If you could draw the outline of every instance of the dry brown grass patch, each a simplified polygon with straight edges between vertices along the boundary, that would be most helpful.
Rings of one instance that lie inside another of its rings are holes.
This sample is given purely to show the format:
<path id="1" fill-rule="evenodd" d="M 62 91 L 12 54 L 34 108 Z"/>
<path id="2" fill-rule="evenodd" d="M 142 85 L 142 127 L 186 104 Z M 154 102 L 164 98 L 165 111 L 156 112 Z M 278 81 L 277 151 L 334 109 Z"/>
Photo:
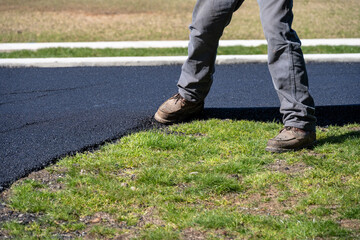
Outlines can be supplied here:
<path id="1" fill-rule="evenodd" d="M 340 221 L 340 225 L 345 228 L 347 228 L 355 230 L 360 230 L 360 220 L 356 219 L 344 219 Z"/>
<path id="2" fill-rule="evenodd" d="M 286 217 L 285 211 L 293 209 L 297 204 L 300 198 L 304 196 L 301 194 L 295 194 L 287 199 L 283 201 L 279 201 L 280 191 L 273 186 L 270 186 L 267 190 L 261 193 L 257 193 L 231 194 L 226 196 L 226 200 L 237 208 L 240 212 L 248 214 L 256 215 L 269 216 L 281 216 Z"/>
<path id="3" fill-rule="evenodd" d="M 268 165 L 267 168 L 268 169 L 275 172 L 279 172 L 284 173 L 290 175 L 296 175 L 304 173 L 306 171 L 313 169 L 311 166 L 307 166 L 306 164 L 301 162 L 297 162 L 293 164 L 289 164 L 284 160 L 277 160 L 277 161 L 273 163 Z"/>
<path id="4" fill-rule="evenodd" d="M 207 236 L 205 232 L 203 231 L 198 230 L 193 228 L 186 228 L 188 229 L 184 229 L 181 234 L 182 235 L 182 239 L 186 239 L 199 240 L 207 239 Z"/>

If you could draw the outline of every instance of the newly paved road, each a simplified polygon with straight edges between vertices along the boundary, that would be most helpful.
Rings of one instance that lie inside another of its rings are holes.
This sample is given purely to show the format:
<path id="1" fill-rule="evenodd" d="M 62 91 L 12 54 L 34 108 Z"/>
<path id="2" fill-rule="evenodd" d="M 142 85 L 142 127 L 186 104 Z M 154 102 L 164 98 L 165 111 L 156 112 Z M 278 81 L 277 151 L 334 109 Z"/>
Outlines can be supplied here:
<path id="1" fill-rule="evenodd" d="M 39 169 L 67 154 L 95 147 L 104 142 L 119 138 L 130 131 L 152 127 L 151 117 L 161 103 L 176 92 L 176 82 L 179 75 L 181 66 L 141 67 L 38 68 L 0 68 L 0 191 L 19 178 L 25 176 L 32 171 Z M 273 88 L 266 64 L 243 64 L 239 65 L 223 65 L 217 66 L 213 87 L 206 101 L 205 117 L 265 120 L 279 118 L 278 109 L 279 103 Z M 347 122 L 360 122 L 360 63 L 308 63 L 311 91 L 318 107 L 317 111 L 320 125 L 335 124 L 343 124 Z"/>

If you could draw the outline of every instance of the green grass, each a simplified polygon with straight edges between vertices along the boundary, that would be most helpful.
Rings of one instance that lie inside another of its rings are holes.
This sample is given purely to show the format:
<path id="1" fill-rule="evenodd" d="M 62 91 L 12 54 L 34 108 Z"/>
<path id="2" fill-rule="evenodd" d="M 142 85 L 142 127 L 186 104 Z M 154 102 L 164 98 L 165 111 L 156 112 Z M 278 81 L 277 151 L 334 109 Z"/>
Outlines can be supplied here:
<path id="1" fill-rule="evenodd" d="M 101 49 L 79 48 L 72 49 L 70 48 L 50 48 L 48 49 L 42 49 L 35 51 L 31 51 L 27 50 L 10 52 L 0 52 L 0 58 L 38 58 L 61 57 L 109 57 L 132 56 L 183 56 L 187 55 L 187 48 L 158 48 L 130 49 Z M 319 53 L 360 53 L 360 47 L 358 46 L 311 46 L 306 47 L 302 47 L 304 53 L 308 54 L 310 53 L 314 54 Z M 258 47 L 244 47 L 240 46 L 230 47 L 220 47 L 218 50 L 218 55 L 244 55 L 263 54 L 267 54 L 267 45 L 262 45 Z"/>
<path id="2" fill-rule="evenodd" d="M 355 124 L 338 127 L 318 128 L 318 143 L 314 149 L 280 154 L 271 154 L 264 150 L 267 140 L 277 134 L 281 124 L 246 121 L 220 120 L 213 119 L 176 125 L 166 128 L 136 133 L 121 139 L 116 144 L 107 144 L 97 151 L 81 153 L 62 159 L 57 163 L 14 184 L 3 197 L 8 207 L 16 213 L 36 215 L 34 222 L 19 223 L 16 218 L 0 223 L 0 232 L 16 239 L 59 238 L 69 235 L 75 238 L 83 231 L 88 238 L 115 238 L 120 236 L 138 239 L 186 239 L 194 236 L 209 239 L 314 239 L 359 239 L 360 207 L 360 124 Z"/>

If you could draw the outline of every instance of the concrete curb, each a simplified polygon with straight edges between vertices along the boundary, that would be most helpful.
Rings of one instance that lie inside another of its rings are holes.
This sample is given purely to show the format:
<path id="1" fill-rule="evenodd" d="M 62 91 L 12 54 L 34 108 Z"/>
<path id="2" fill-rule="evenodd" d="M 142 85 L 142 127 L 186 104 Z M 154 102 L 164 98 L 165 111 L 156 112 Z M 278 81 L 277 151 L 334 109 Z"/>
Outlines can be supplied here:
<path id="1" fill-rule="evenodd" d="M 0 67 L 77 67 L 112 66 L 149 66 L 168 65 L 183 64 L 187 57 L 185 56 L 169 56 L 163 57 L 107 57 L 85 58 L 38 58 L 16 59 L 0 59 Z M 306 54 L 304 57 L 307 62 L 360 62 L 360 54 Z M 216 64 L 226 64 L 249 63 L 267 63 L 267 55 L 219 55 L 217 57 Z"/>
<path id="2" fill-rule="evenodd" d="M 188 41 L 125 41 L 121 42 L 63 42 L 41 43 L 0 43 L 0 52 L 8 52 L 22 50 L 36 50 L 46 48 L 89 48 L 96 49 L 113 48 L 117 49 L 132 48 L 175 48 L 173 47 L 186 48 L 188 45 Z M 302 39 L 302 46 L 330 45 L 335 46 L 341 45 L 354 46 L 360 46 L 360 38 L 354 38 L 352 39 Z M 219 45 L 223 47 L 230 46 L 241 46 L 252 47 L 261 45 L 265 45 L 268 43 L 264 40 L 221 40 Z"/>

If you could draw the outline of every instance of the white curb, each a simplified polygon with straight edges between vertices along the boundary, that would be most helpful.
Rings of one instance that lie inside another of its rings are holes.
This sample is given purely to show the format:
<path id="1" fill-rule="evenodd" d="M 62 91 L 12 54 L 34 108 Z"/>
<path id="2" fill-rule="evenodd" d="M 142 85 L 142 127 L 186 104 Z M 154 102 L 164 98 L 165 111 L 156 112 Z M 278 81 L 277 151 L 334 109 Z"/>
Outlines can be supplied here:
<path id="1" fill-rule="evenodd" d="M 335 46 L 341 46 L 339 45 L 348 46 L 360 46 L 360 38 L 351 38 L 347 39 L 303 39 L 301 40 L 302 46 L 316 46 L 320 45 Z"/>
<path id="2" fill-rule="evenodd" d="M 164 57 L 160 56 L 161 57 L 110 57 L 76 58 L 44 58 L 10 59 L 0 59 L 0 67 L 82 67 L 105 66 L 150 66 L 167 65 L 182 64 L 186 60 L 187 56 L 168 56 Z M 306 54 L 304 57 L 307 62 L 360 62 L 360 54 Z M 219 55 L 217 57 L 216 64 L 226 64 L 249 63 L 267 63 L 267 55 Z"/>
<path id="3" fill-rule="evenodd" d="M 112 48 L 116 49 L 133 48 L 186 48 L 188 45 L 188 41 L 125 41 L 121 42 L 61 42 L 39 43 L 0 43 L 0 52 L 6 52 L 22 50 L 35 50 L 47 48 L 86 48 L 97 49 Z M 326 45 L 337 46 L 341 45 L 352 46 L 360 46 L 360 38 L 355 38 L 351 39 L 302 39 L 302 46 L 307 46 Z M 232 46 L 238 46 L 253 47 L 261 45 L 265 45 L 268 43 L 264 40 L 220 40 L 219 46 L 223 47 Z"/>
<path id="4" fill-rule="evenodd" d="M 104 66 L 154 66 L 159 65 L 180 64 L 184 62 L 187 56 L 170 56 L 168 57 L 100 57 L 78 58 L 41 58 L 13 59 L 0 59 L 0 66 L 5 67 L 81 67 Z"/>

